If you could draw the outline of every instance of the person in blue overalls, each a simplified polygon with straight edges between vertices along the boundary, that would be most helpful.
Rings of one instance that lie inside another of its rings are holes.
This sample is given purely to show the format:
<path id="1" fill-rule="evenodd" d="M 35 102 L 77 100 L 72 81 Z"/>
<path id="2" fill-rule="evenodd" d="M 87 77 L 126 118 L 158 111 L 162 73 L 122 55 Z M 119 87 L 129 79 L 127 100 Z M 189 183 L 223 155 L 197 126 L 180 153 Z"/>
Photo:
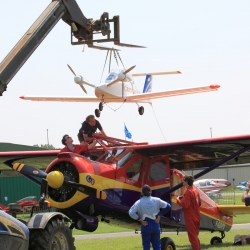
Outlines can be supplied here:
<path id="1" fill-rule="evenodd" d="M 129 210 L 129 215 L 132 219 L 137 220 L 141 223 L 141 232 L 142 238 L 143 250 L 150 250 L 150 242 L 152 245 L 154 250 L 161 250 L 160 231 L 160 216 L 165 214 L 171 209 L 171 205 L 164 201 L 159 198 L 150 196 L 152 192 L 149 185 L 144 185 L 142 189 L 142 197 L 137 201 L 134 204 Z"/>

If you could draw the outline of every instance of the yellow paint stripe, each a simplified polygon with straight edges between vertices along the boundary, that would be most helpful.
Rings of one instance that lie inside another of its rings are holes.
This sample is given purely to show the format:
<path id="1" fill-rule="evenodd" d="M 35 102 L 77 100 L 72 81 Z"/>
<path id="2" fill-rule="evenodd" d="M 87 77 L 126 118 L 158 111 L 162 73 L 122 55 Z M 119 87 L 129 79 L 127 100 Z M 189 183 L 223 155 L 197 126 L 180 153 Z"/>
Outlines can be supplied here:
<path id="1" fill-rule="evenodd" d="M 13 169 L 19 172 L 21 171 L 24 166 L 24 164 L 18 163 L 14 163 L 13 165 Z"/>
<path id="2" fill-rule="evenodd" d="M 130 184 L 115 180 L 105 177 L 93 174 L 86 173 L 82 173 L 81 175 L 80 173 L 80 183 L 97 189 L 96 197 L 98 198 L 105 199 L 107 198 L 107 194 L 106 194 L 105 190 L 112 189 L 123 189 L 130 190 L 138 192 L 141 192 L 141 188 Z M 77 191 L 75 195 L 69 200 L 64 202 L 59 202 L 53 201 L 50 197 L 49 200 L 50 201 L 52 207 L 60 208 L 61 209 L 70 207 L 83 200 L 89 196 L 78 191 Z M 170 183 L 165 183 L 167 184 L 163 184 L 156 186 L 152 187 L 153 191 L 161 188 L 165 188 L 170 186 Z M 86 176 L 92 176 L 90 177 L 94 179 L 94 185 L 92 185 L 86 181 Z"/>
<path id="3" fill-rule="evenodd" d="M 80 176 L 81 183 L 82 183 L 89 186 L 94 187 L 101 190 L 110 189 L 122 189 L 131 190 L 139 192 L 141 192 L 141 187 L 133 186 L 135 185 L 126 183 L 116 180 L 101 176 L 92 174 L 85 173 L 81 173 Z M 163 184 L 152 187 L 152 190 L 157 190 L 163 188 L 170 187 L 170 183 L 167 183 Z M 90 176 L 95 180 L 95 184 L 93 185 L 90 184 L 86 182 L 86 176 Z"/>

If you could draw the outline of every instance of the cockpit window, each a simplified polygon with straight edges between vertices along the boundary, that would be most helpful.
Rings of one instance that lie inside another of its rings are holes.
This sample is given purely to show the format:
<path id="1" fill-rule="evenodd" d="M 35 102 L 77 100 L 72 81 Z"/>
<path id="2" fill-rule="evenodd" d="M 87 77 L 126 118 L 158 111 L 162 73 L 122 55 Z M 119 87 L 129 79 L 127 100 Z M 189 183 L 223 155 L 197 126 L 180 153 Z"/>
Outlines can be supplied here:
<path id="1" fill-rule="evenodd" d="M 116 79 L 117 75 L 117 73 L 113 72 L 111 72 L 108 76 L 105 81 L 105 83 L 108 83 L 113 80 Z"/>
<path id="2" fill-rule="evenodd" d="M 111 149 L 106 151 L 102 151 L 98 152 L 98 156 L 96 160 L 103 163 L 109 163 L 116 164 L 116 166 L 121 167 L 122 167 L 135 155 L 131 152 L 127 152 L 124 148 L 120 149 Z"/>
<path id="3" fill-rule="evenodd" d="M 118 162 L 118 166 L 121 167 L 125 165 L 133 156 L 133 153 L 131 152 L 129 152 L 123 156 Z"/>
<path id="4" fill-rule="evenodd" d="M 140 158 L 137 160 L 127 168 L 126 173 L 127 178 L 134 181 L 138 181 L 140 176 L 140 173 L 142 166 L 143 159 L 141 158 Z"/>
<path id="5" fill-rule="evenodd" d="M 164 161 L 155 161 L 157 162 L 153 162 L 150 166 L 149 173 L 149 180 L 152 181 L 156 181 L 163 180 L 167 178 L 166 166 L 166 162 Z"/>
<path id="6" fill-rule="evenodd" d="M 107 154 L 105 156 L 105 161 L 115 161 L 116 157 L 120 155 L 123 151 L 123 149 L 118 149 L 120 150 L 114 149 L 110 150 L 108 150 Z"/>

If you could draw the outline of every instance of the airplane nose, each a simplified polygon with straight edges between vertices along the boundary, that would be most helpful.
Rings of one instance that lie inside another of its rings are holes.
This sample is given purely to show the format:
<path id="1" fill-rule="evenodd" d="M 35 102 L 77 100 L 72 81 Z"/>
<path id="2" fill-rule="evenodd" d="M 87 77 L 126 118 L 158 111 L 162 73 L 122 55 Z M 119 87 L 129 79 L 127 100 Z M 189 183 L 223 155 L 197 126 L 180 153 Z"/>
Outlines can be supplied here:
<path id="1" fill-rule="evenodd" d="M 62 173 L 58 171 L 53 171 L 49 173 L 48 172 L 47 178 L 46 178 L 48 182 L 49 186 L 55 189 L 56 189 L 60 188 L 63 184 L 64 180 L 64 177 Z"/>
<path id="2" fill-rule="evenodd" d="M 77 84 L 81 83 L 83 79 L 82 76 L 78 75 L 79 76 L 75 76 L 74 79 L 75 83 L 77 83 Z"/>

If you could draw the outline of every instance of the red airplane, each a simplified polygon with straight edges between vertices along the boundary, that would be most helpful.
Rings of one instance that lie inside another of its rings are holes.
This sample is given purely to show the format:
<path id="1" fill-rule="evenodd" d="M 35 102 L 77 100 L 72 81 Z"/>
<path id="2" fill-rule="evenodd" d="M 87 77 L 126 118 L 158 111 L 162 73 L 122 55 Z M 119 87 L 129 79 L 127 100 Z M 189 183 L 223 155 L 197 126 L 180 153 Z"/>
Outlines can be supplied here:
<path id="1" fill-rule="evenodd" d="M 138 143 L 112 138 L 98 138 L 99 145 L 92 149 L 85 155 L 80 155 L 72 153 L 59 153 L 60 150 L 31 152 L 26 151 L 12 152 L 0 152 L 0 158 L 4 159 L 5 164 L 24 175 L 37 184 L 41 185 L 41 192 L 48 196 L 51 205 L 68 216 L 72 221 L 72 228 L 93 232 L 97 229 L 99 220 L 112 223 L 116 223 L 120 220 L 131 222 L 127 212 L 135 201 L 140 198 L 142 185 L 146 184 L 150 185 L 153 191 L 152 195 L 163 199 L 172 204 L 172 211 L 161 218 L 162 230 L 185 230 L 185 225 L 182 208 L 177 205 L 176 199 L 177 195 L 182 195 L 185 190 L 182 184 L 184 174 L 181 170 L 194 168 L 202 170 L 194 176 L 195 180 L 200 177 L 229 161 L 243 161 L 248 159 L 250 155 L 250 135 L 234 137 L 191 141 L 150 145 L 146 143 Z M 219 232 L 221 236 L 214 236 L 211 240 L 211 244 L 221 243 L 227 231 L 231 230 L 234 214 L 250 213 L 250 208 L 243 205 L 218 205 L 203 192 L 197 188 L 202 200 L 200 213 L 201 217 L 200 229 L 212 232 Z M 46 168 L 45 172 L 23 163 L 25 158 L 32 157 L 53 156 L 57 156 Z M 175 243 L 169 238 L 165 236 L 162 240 L 162 249 L 175 249 Z"/>

